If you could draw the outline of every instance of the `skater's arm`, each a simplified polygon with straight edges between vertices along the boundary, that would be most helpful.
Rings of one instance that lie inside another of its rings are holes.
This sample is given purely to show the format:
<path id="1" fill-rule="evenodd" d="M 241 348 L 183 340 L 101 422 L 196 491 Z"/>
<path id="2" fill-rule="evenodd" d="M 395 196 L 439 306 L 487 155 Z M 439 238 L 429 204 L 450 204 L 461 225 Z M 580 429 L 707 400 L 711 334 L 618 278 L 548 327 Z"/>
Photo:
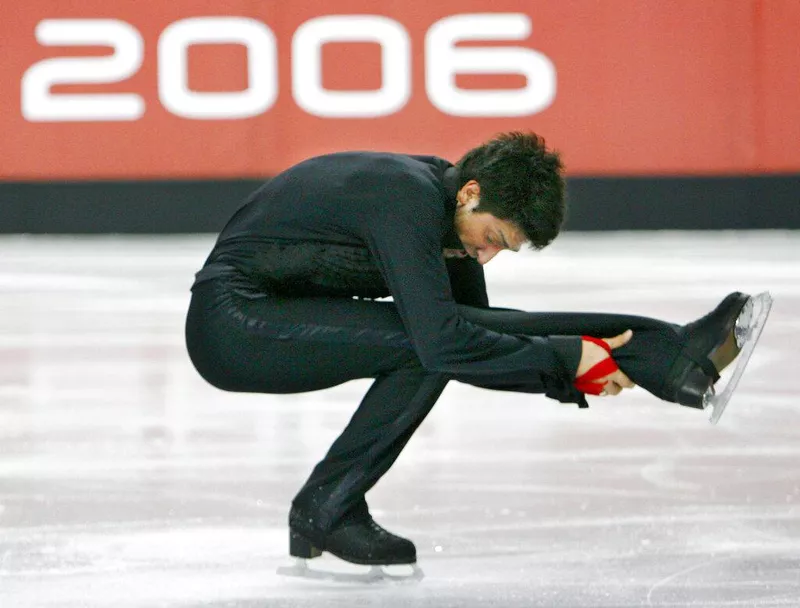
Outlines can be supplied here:
<path id="1" fill-rule="evenodd" d="M 495 375 L 539 373 L 570 381 L 574 378 L 581 355 L 581 339 L 577 336 L 547 338 L 502 334 L 474 325 L 460 316 L 452 291 L 441 247 L 442 224 L 453 219 L 444 215 L 440 202 L 436 200 L 426 203 L 419 198 L 427 193 L 420 192 L 415 204 L 410 207 L 389 206 L 370 216 L 365 228 L 364 236 L 390 289 L 399 312 L 421 362 L 426 368 L 443 373 L 462 374 L 488 379 Z"/>
<path id="2" fill-rule="evenodd" d="M 483 268 L 474 258 L 468 257 L 445 259 L 453 297 L 456 303 L 479 308 L 487 308 L 489 304 Z"/>

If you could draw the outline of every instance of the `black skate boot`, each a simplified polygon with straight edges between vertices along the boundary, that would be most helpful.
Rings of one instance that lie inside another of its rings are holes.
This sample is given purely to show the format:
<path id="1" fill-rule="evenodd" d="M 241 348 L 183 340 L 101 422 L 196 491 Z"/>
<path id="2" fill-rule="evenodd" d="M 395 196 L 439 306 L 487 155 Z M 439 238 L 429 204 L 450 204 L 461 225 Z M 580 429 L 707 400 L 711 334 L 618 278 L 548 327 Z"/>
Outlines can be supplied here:
<path id="1" fill-rule="evenodd" d="M 308 517 L 296 508 L 292 508 L 289 519 L 290 523 L 290 554 L 295 557 L 306 559 L 317 557 L 325 550 L 341 559 L 355 564 L 383 566 L 387 565 L 416 564 L 416 548 L 411 541 L 388 532 L 379 525 L 368 515 L 355 521 L 345 521 L 324 536 L 313 530 L 313 519 Z"/>
<path id="2" fill-rule="evenodd" d="M 706 407 L 704 397 L 719 379 L 721 373 L 736 357 L 740 351 L 740 346 L 737 342 L 735 332 L 736 322 L 751 296 L 738 292 L 730 293 L 711 313 L 683 327 L 685 341 L 682 351 L 671 368 L 665 383 L 665 391 L 667 399 L 686 406 L 702 409 Z"/>
<path id="3" fill-rule="evenodd" d="M 343 582 L 373 583 L 382 581 L 401 582 L 413 582 L 424 579 L 424 573 L 416 564 L 416 549 L 413 542 L 390 533 L 377 524 L 366 511 L 347 517 L 329 533 L 322 533 L 315 526 L 315 518 L 293 506 L 290 512 L 290 555 L 296 558 L 295 566 L 278 568 L 277 574 L 288 576 Z M 366 565 L 370 566 L 369 571 L 343 571 L 341 567 L 325 570 L 308 567 L 307 560 L 321 556 L 326 551 L 356 566 L 344 565 L 351 569 Z"/>
<path id="4" fill-rule="evenodd" d="M 739 382 L 758 342 L 771 310 L 773 301 L 768 291 L 754 296 L 735 292 L 728 295 L 715 310 L 683 328 L 684 342 L 682 351 L 673 365 L 665 383 L 665 398 L 687 406 L 703 409 L 711 408 L 710 423 L 717 424 Z M 715 385 L 719 379 L 719 373 L 736 359 L 737 363 L 721 392 L 717 392 Z"/>

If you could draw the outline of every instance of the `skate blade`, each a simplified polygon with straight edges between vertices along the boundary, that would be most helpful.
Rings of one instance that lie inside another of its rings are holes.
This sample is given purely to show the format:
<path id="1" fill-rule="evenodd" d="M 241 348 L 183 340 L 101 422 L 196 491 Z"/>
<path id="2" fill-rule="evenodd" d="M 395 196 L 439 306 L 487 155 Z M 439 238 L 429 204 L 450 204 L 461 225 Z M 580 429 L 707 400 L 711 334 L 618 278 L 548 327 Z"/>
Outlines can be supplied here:
<path id="1" fill-rule="evenodd" d="M 310 567 L 305 559 L 297 558 L 293 566 L 283 566 L 278 568 L 276 572 L 278 575 L 291 577 L 342 583 L 374 584 L 387 583 L 400 583 L 421 581 L 424 577 L 424 572 L 415 564 L 400 566 L 368 566 L 368 571 L 323 570 Z M 354 564 L 352 568 L 358 568 Z"/>
<path id="2" fill-rule="evenodd" d="M 774 301 L 767 291 L 750 298 L 746 303 L 736 322 L 735 336 L 740 346 L 740 351 L 737 357 L 737 364 L 723 390 L 716 395 L 713 391 L 713 386 L 706 400 L 706 406 L 712 410 L 709 420 L 711 424 L 717 424 L 733 394 L 747 366 L 762 333 Z"/>

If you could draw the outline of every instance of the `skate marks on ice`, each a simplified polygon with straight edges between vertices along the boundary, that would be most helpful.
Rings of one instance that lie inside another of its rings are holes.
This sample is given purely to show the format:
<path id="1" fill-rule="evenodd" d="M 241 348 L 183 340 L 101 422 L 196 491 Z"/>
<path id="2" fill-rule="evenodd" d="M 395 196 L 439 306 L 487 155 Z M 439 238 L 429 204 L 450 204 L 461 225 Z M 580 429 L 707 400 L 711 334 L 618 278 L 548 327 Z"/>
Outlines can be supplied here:
<path id="1" fill-rule="evenodd" d="M 703 599 L 701 606 L 750 606 L 754 607 L 767 606 L 797 606 L 798 596 L 795 591 L 771 591 L 774 586 L 793 582 L 793 569 L 790 564 L 783 580 L 773 581 L 760 576 L 753 578 L 748 577 L 726 582 L 724 595 L 730 595 L 730 599 L 719 597 L 712 600 Z M 687 586 L 693 576 L 707 580 L 715 569 L 734 569 L 739 558 L 729 556 L 704 560 L 698 563 L 675 572 L 658 581 L 649 588 L 646 597 L 646 606 L 651 607 L 672 605 L 678 590 Z"/>

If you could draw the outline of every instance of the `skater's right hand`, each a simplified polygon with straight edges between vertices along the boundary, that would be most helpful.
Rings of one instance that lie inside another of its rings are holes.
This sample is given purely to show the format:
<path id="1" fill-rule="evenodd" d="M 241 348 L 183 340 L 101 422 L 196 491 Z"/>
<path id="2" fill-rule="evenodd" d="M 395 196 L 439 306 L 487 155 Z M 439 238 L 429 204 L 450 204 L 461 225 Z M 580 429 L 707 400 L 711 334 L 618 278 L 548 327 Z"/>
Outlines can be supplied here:
<path id="1" fill-rule="evenodd" d="M 610 358 L 610 354 L 601 346 L 591 341 L 583 339 L 582 344 L 582 353 L 577 372 L 576 379 L 580 377 L 606 359 Z M 617 369 L 607 375 L 592 382 L 602 387 L 601 395 L 617 395 L 625 388 L 633 388 L 635 385 L 621 370 Z M 626 344 L 631 339 L 633 334 L 632 329 L 614 337 L 603 339 L 612 351 Z"/>

